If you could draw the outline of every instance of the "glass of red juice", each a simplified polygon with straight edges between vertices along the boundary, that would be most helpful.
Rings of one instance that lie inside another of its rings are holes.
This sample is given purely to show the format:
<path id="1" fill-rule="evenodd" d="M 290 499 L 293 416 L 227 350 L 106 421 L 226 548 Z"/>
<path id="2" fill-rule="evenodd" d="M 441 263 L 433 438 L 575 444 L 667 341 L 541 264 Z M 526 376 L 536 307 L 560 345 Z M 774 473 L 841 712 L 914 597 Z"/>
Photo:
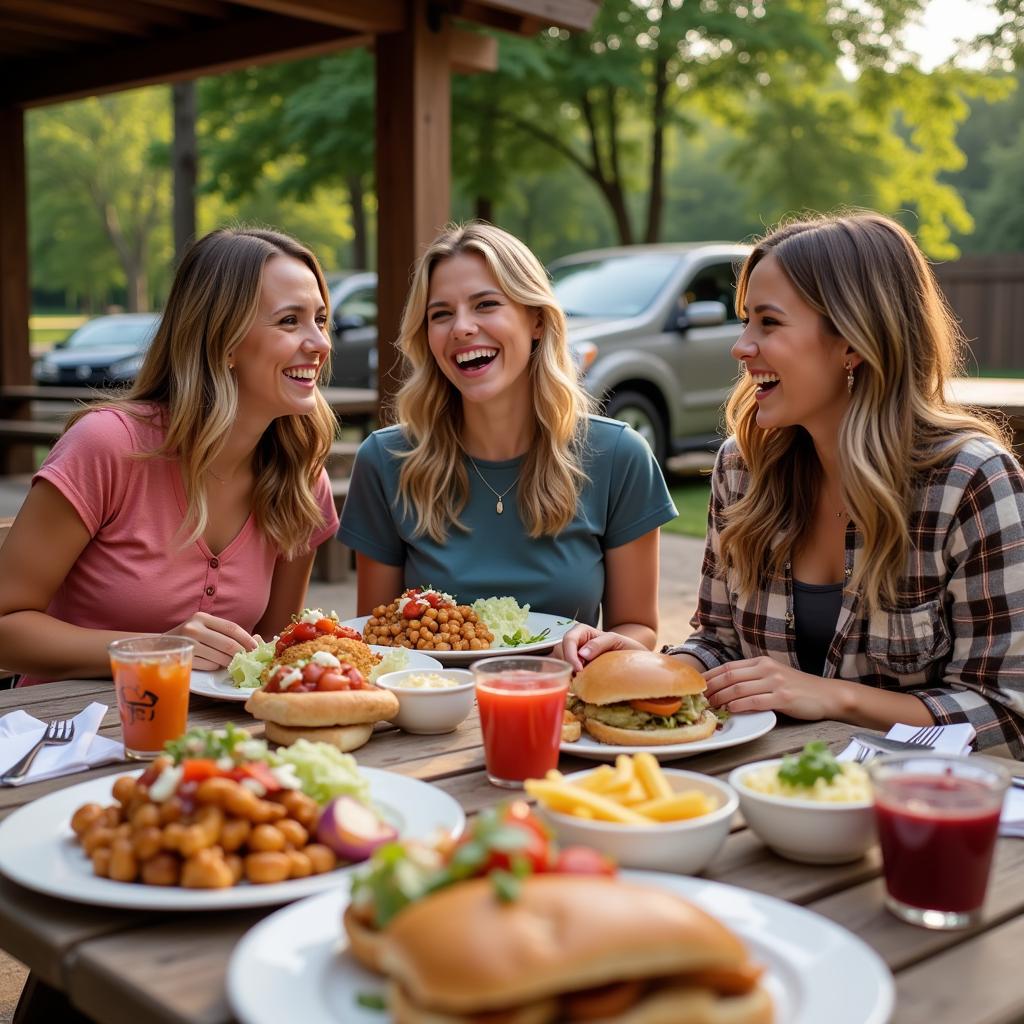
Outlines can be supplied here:
<path id="1" fill-rule="evenodd" d="M 911 754 L 880 757 L 869 764 L 887 895 L 885 904 L 899 919 L 931 929 L 953 929 L 969 927 L 979 919 L 989 877 L 1002 804 L 1009 780 L 1009 771 L 993 759 L 932 754 Z"/>
<path id="2" fill-rule="evenodd" d="M 563 717 L 571 670 L 569 663 L 558 659 L 525 656 L 481 660 L 471 664 L 475 679 L 487 774 L 492 785 L 520 789 L 527 778 L 543 778 L 547 771 L 557 767 Z"/>

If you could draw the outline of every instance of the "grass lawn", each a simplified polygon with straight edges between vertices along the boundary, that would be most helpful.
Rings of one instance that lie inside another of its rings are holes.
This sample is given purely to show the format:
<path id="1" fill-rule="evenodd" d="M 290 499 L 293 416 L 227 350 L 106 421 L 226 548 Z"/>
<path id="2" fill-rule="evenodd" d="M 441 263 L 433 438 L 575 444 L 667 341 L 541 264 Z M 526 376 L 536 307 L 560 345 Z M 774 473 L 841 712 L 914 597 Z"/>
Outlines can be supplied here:
<path id="1" fill-rule="evenodd" d="M 679 513 L 677 518 L 662 527 L 663 531 L 704 539 L 706 533 L 706 525 L 708 505 L 710 496 L 710 483 L 706 477 L 674 481 L 670 485 L 671 494 Z"/>

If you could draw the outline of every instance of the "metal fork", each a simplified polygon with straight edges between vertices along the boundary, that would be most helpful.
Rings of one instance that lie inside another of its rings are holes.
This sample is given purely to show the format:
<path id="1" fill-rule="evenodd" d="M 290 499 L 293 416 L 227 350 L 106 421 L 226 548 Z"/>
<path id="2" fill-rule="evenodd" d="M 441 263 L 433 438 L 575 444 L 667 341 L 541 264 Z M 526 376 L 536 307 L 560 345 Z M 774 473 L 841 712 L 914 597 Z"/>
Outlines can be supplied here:
<path id="1" fill-rule="evenodd" d="M 46 746 L 67 744 L 74 738 L 75 726 L 73 720 L 50 721 L 41 738 L 24 756 L 0 777 L 0 784 L 8 784 L 20 780 L 29 770 L 35 758 L 41 749 Z"/>
<path id="2" fill-rule="evenodd" d="M 879 752 L 863 744 L 858 743 L 859 749 L 854 759 L 856 763 L 861 764 L 865 762 Z"/>
<path id="3" fill-rule="evenodd" d="M 922 727 L 908 737 L 906 741 L 912 743 L 919 743 L 923 746 L 933 747 L 940 737 L 942 727 L 938 725 L 933 725 L 926 727 Z"/>

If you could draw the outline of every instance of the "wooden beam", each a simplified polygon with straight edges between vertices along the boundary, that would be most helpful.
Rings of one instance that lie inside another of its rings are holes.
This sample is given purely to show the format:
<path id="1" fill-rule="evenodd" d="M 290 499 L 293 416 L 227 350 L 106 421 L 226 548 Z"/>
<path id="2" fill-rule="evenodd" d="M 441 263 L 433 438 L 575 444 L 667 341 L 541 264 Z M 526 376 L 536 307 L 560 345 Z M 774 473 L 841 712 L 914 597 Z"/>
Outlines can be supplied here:
<path id="1" fill-rule="evenodd" d="M 522 19 L 527 23 L 543 25 L 554 25 L 570 29 L 585 30 L 590 28 L 598 11 L 600 0 L 476 0 L 476 6 L 490 8 Z M 467 16 L 462 12 L 458 12 L 460 16 Z"/>
<path id="2" fill-rule="evenodd" d="M 29 297 L 27 195 L 24 138 L 24 113 L 15 106 L 0 107 L 0 384 L 27 384 L 30 380 L 29 327 Z M 0 456 L 0 471 L 8 473 L 31 471 L 31 452 L 3 452 Z"/>
<path id="3" fill-rule="evenodd" d="M 226 23 L 184 35 L 164 34 L 155 41 L 93 52 L 42 67 L 38 61 L 6 61 L 0 72 L 0 102 L 30 106 L 67 101 L 88 96 L 229 71 L 256 64 L 320 55 L 368 43 L 368 38 L 309 22 L 270 15 L 254 14 L 241 21 Z"/>
<path id="4" fill-rule="evenodd" d="M 449 35 L 449 58 L 451 69 L 454 73 L 469 74 L 483 72 L 495 72 L 498 68 L 498 42 L 496 37 L 453 27 Z"/>
<path id="5" fill-rule="evenodd" d="M 220 0 L 146 0 L 150 6 L 158 6 L 181 11 L 189 14 L 216 19 L 227 19 L 232 14 L 232 7 Z"/>
<path id="6" fill-rule="evenodd" d="M 7 39 L 9 30 L 34 36 L 40 36 L 51 40 L 64 39 L 81 43 L 97 42 L 104 39 L 105 35 L 102 31 L 86 27 L 54 22 L 53 20 L 33 17 L 24 13 L 9 12 L 0 4 L 0 39 Z"/>
<path id="7" fill-rule="evenodd" d="M 24 11 L 71 24 L 78 24 L 117 33 L 140 36 L 146 36 L 150 29 L 145 20 L 129 16 L 130 6 L 125 5 L 119 10 L 105 10 L 101 7 L 90 4 L 86 6 L 60 0 L 3 0 L 4 9 L 11 11 Z"/>
<path id="8" fill-rule="evenodd" d="M 370 3 L 363 0 L 235 0 L 239 4 L 269 12 L 312 21 L 357 32 L 374 34 L 399 31 L 404 27 L 406 16 L 405 4 L 400 0 L 374 0 Z"/>
<path id="9" fill-rule="evenodd" d="M 378 206 L 378 374 L 383 421 L 387 416 L 388 400 L 396 389 L 397 351 L 394 344 L 414 262 L 450 217 L 450 152 L 451 106 L 448 20 L 427 0 L 409 0 L 409 25 L 403 32 L 380 35 L 376 41 L 376 118 L 377 128 L 376 171 Z"/>

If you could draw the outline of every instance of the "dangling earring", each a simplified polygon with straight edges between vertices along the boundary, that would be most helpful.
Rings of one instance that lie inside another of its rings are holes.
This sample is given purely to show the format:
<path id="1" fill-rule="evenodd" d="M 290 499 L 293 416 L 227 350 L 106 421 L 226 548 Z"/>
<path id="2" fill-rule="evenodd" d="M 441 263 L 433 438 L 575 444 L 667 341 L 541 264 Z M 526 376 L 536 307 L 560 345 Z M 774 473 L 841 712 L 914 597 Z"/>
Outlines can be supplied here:
<path id="1" fill-rule="evenodd" d="M 847 374 L 846 382 L 847 386 L 848 394 L 852 394 L 854 386 L 854 376 L 852 363 L 847 360 L 845 367 Z"/>

